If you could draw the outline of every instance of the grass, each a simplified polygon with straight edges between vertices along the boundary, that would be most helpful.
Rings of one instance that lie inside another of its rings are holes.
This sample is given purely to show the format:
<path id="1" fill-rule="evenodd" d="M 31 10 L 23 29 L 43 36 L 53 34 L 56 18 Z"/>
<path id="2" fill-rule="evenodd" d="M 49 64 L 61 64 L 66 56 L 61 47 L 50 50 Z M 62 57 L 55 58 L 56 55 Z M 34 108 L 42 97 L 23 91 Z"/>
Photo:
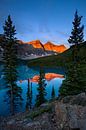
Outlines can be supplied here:
<path id="1" fill-rule="evenodd" d="M 42 115 L 43 113 L 47 112 L 49 112 L 47 113 L 52 112 L 52 108 L 51 105 L 48 105 L 48 106 L 44 108 L 39 108 L 41 107 L 37 108 L 37 110 L 31 112 L 25 117 L 28 118 L 33 119 L 38 116 Z"/>

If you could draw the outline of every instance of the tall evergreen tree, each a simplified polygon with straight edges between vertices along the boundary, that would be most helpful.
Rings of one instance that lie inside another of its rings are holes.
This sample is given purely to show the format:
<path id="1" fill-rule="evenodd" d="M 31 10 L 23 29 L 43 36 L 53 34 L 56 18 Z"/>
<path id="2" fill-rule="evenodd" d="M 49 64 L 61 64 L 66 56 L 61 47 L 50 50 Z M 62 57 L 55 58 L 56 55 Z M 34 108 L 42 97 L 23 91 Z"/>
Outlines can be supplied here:
<path id="1" fill-rule="evenodd" d="M 0 47 L 3 48 L 4 48 L 5 38 L 3 34 L 0 34 Z"/>
<path id="2" fill-rule="evenodd" d="M 19 89 L 16 87 L 17 73 L 17 53 L 16 44 L 17 46 L 15 34 L 16 34 L 15 26 L 14 26 L 10 16 L 10 14 L 5 22 L 5 25 L 3 26 L 4 32 L 4 43 L 3 47 L 4 51 L 3 56 L 4 65 L 4 69 L 3 72 L 4 70 L 4 75 L 7 86 L 10 88 L 10 99 L 11 111 L 13 114 L 12 110 L 13 112 L 13 107 L 14 95 L 16 94 L 13 94 L 17 91 L 13 91 Z"/>
<path id="3" fill-rule="evenodd" d="M 4 67 L 4 73 L 5 79 L 8 85 L 9 83 L 11 86 L 13 82 L 16 81 L 17 77 L 17 69 L 16 71 L 17 63 L 17 51 L 16 46 L 17 42 L 16 44 L 16 39 L 15 35 L 16 33 L 15 26 L 13 26 L 13 23 L 9 14 L 7 21 L 6 19 L 5 24 L 3 27 L 4 31 L 4 38 L 5 36 L 4 45 L 4 51 L 3 55 Z"/>
<path id="4" fill-rule="evenodd" d="M 83 24 L 82 26 L 80 25 L 81 23 L 82 16 L 78 16 L 78 13 L 76 9 L 74 20 L 72 23 L 73 23 L 73 28 L 71 34 L 71 35 L 68 40 L 69 43 L 73 45 L 79 44 L 83 42 L 84 41 L 83 36 L 84 38 L 83 32 L 84 28 Z"/>
<path id="5" fill-rule="evenodd" d="M 9 106 L 11 115 L 14 115 L 16 112 L 21 111 L 23 98 L 22 97 L 22 88 L 18 86 L 15 84 L 14 84 L 12 88 L 13 89 L 8 89 L 7 94 L 6 92 L 5 100 L 4 100 L 8 105 Z"/>
<path id="6" fill-rule="evenodd" d="M 38 83 L 38 89 L 37 87 L 38 93 L 36 99 L 36 105 L 37 107 L 41 105 L 42 103 L 46 102 L 46 97 L 45 99 L 46 93 L 46 89 L 45 91 L 46 85 L 45 80 L 45 76 L 44 72 L 42 68 L 40 68 L 40 73 Z"/>
<path id="7" fill-rule="evenodd" d="M 74 95 L 84 92 L 86 92 L 86 83 L 85 72 L 83 72 L 83 70 L 80 64 L 77 64 L 77 68 L 76 66 L 73 65 L 75 64 L 71 64 L 67 69 L 68 69 L 66 75 L 65 79 L 62 84 L 62 85 L 59 90 L 59 96 L 64 96 L 62 97 L 69 95 Z"/>
<path id="8" fill-rule="evenodd" d="M 78 16 L 77 10 L 75 13 L 75 17 L 73 23 L 73 27 L 70 38 L 69 38 L 68 42 L 73 45 L 72 50 L 71 48 L 72 52 L 73 55 L 71 55 L 72 57 L 72 63 L 68 66 L 67 67 L 66 78 L 63 82 L 62 87 L 61 85 L 59 92 L 61 97 L 62 96 L 73 95 L 78 94 L 82 92 L 86 92 L 86 85 L 84 81 L 84 77 L 83 79 L 84 75 L 82 68 L 81 70 L 82 63 L 80 59 L 79 52 L 78 54 L 79 50 L 79 44 L 83 42 L 84 41 L 83 36 L 83 32 L 84 26 L 80 26 L 81 22 L 81 20 L 82 16 Z"/>
<path id="9" fill-rule="evenodd" d="M 30 110 L 32 107 L 32 83 L 31 81 L 31 85 L 29 80 L 28 78 L 28 85 L 27 94 L 26 107 L 26 111 Z"/>
<path id="10" fill-rule="evenodd" d="M 68 40 L 68 42 L 72 45 L 74 45 L 74 48 L 72 54 L 74 55 L 72 55 L 74 62 L 75 62 L 79 61 L 78 50 L 78 48 L 79 44 L 83 42 L 84 40 L 84 36 L 83 32 L 84 28 L 84 25 L 81 26 L 81 22 L 82 16 L 79 16 L 77 11 L 76 9 L 75 15 L 73 23 L 72 21 L 73 26 L 72 30 L 71 35 Z"/>

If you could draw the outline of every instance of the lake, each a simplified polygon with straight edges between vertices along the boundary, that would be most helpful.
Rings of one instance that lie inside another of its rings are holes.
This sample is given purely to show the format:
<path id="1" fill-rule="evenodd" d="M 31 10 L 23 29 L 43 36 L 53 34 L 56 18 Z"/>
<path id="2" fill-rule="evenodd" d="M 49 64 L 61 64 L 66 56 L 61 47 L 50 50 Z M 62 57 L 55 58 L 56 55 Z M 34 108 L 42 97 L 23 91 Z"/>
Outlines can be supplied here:
<path id="1" fill-rule="evenodd" d="M 30 68 L 25 64 L 21 64 L 18 66 L 18 70 L 19 76 L 16 83 L 17 83 L 18 88 L 19 89 L 15 90 L 19 92 L 16 94 L 16 99 L 15 97 L 13 102 L 9 102 L 12 100 L 10 100 L 11 98 L 9 92 L 10 91 L 8 87 L 7 89 L 5 83 L 4 79 L 4 75 L 2 69 L 3 71 L 3 64 L 0 64 L 0 116 L 6 116 L 11 115 L 10 109 L 12 108 L 10 107 L 13 107 L 14 113 L 23 112 L 27 109 L 28 109 L 28 104 L 29 106 L 28 99 L 29 101 L 28 96 L 28 79 L 32 79 L 29 82 L 29 84 L 32 88 L 32 96 L 31 105 L 33 108 L 36 100 L 37 92 L 38 94 L 37 88 L 38 86 L 37 77 L 39 74 L 39 68 L 35 67 Z M 60 86 L 61 86 L 62 82 L 64 79 L 64 78 L 57 75 L 58 74 L 62 75 L 61 76 L 65 75 L 65 72 L 63 68 L 47 68 L 45 67 L 44 69 L 46 77 L 46 94 L 47 92 L 46 97 L 47 101 L 48 100 L 52 99 L 51 98 L 52 87 L 54 87 L 55 93 L 55 97 L 59 96 L 58 95 L 58 91 Z M 35 82 L 34 80 L 35 78 Z"/>

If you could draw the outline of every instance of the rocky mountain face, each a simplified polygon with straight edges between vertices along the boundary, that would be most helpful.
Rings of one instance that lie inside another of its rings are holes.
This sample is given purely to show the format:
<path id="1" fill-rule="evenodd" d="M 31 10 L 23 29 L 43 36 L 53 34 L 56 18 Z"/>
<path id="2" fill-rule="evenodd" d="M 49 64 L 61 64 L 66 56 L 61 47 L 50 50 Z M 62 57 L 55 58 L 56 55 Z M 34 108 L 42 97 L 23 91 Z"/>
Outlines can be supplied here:
<path id="1" fill-rule="evenodd" d="M 48 50 L 60 53 L 64 52 L 64 51 L 68 49 L 63 45 L 54 45 L 53 43 L 49 42 L 45 43 L 44 46 L 45 50 Z"/>
<path id="2" fill-rule="evenodd" d="M 4 119 L 5 118 L 1 118 L 0 123 L 0 128 L 4 130 L 23 130 L 86 130 L 86 94 L 84 93 L 79 94 L 74 96 L 68 96 L 64 98 L 57 100 L 53 100 L 53 101 L 49 103 L 43 104 L 41 106 L 30 111 L 27 111 L 23 113 L 18 114 L 14 116 L 9 117 Z"/>
<path id="3" fill-rule="evenodd" d="M 39 41 L 37 44 L 38 48 L 36 48 L 35 44 L 34 46 L 31 44 L 21 42 L 23 41 L 18 41 L 17 49 L 18 51 L 18 57 L 21 58 L 26 58 L 26 57 L 30 59 L 36 58 L 39 57 L 49 55 L 56 54 L 58 54 L 54 52 L 49 50 L 45 50 L 42 46 L 43 45 L 39 44 Z M 41 48 L 40 49 L 40 47 L 41 47 Z"/>
<path id="4" fill-rule="evenodd" d="M 37 58 L 38 57 L 50 55 L 54 54 L 55 55 L 59 53 L 61 53 L 67 49 L 64 45 L 54 45 L 53 43 L 49 42 L 45 43 L 47 44 L 42 44 L 39 40 L 35 40 L 30 42 L 24 42 L 20 40 L 16 41 L 18 42 L 18 48 L 17 46 L 18 50 L 18 54 L 19 58 L 30 59 Z"/>
<path id="5" fill-rule="evenodd" d="M 40 48 L 44 49 L 43 44 L 39 41 L 41 40 L 33 40 L 35 41 L 27 42 L 27 44 L 31 44 L 34 48 Z"/>
<path id="6" fill-rule="evenodd" d="M 38 48 L 45 49 L 46 50 L 55 52 L 60 53 L 64 52 L 64 51 L 68 49 L 63 45 L 56 45 L 50 42 L 48 42 L 44 44 L 42 44 L 39 40 L 35 40 L 30 42 L 24 43 L 27 44 L 31 44 L 34 48 Z M 21 43 L 23 43 L 22 41 Z"/>
<path id="7" fill-rule="evenodd" d="M 30 59 L 37 58 L 42 56 L 53 55 L 51 54 L 56 55 L 59 53 L 61 53 L 67 49 L 64 45 L 58 45 L 60 46 L 56 45 L 52 44 L 54 43 L 48 42 L 44 44 L 41 43 L 40 40 L 36 40 L 29 42 L 24 42 L 20 40 L 17 40 L 17 44 L 18 42 L 17 46 L 18 54 L 18 58 L 23 59 Z M 5 46 L 1 43 L 4 41 L 4 36 L 0 34 L 0 61 L 2 59 L 3 51 L 2 47 Z"/>

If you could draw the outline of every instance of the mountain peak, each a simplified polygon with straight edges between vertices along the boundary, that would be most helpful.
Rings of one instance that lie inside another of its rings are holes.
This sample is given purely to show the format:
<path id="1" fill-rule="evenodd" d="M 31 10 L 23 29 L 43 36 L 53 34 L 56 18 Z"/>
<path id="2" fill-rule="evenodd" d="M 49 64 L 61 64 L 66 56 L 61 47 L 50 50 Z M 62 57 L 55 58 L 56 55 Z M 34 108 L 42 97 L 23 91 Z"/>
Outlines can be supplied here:
<path id="1" fill-rule="evenodd" d="M 35 40 L 28 42 L 24 42 L 20 40 L 18 40 L 19 44 L 30 44 L 35 48 L 40 48 L 46 50 L 55 52 L 60 53 L 64 52 L 66 49 L 67 51 L 67 49 L 64 44 L 58 45 L 55 44 L 49 41 L 44 44 L 42 44 L 40 40 Z"/>
<path id="2" fill-rule="evenodd" d="M 68 49 L 62 44 L 63 45 L 56 45 L 52 43 L 49 41 L 48 42 L 44 44 L 45 51 L 46 50 L 48 50 L 57 52 L 61 53 L 65 51 L 66 50 Z"/>
<path id="3" fill-rule="evenodd" d="M 34 48 L 43 48 L 43 46 L 41 42 L 39 41 L 41 40 L 34 40 L 30 42 L 27 42 L 27 44 L 29 44 L 33 45 Z"/>

